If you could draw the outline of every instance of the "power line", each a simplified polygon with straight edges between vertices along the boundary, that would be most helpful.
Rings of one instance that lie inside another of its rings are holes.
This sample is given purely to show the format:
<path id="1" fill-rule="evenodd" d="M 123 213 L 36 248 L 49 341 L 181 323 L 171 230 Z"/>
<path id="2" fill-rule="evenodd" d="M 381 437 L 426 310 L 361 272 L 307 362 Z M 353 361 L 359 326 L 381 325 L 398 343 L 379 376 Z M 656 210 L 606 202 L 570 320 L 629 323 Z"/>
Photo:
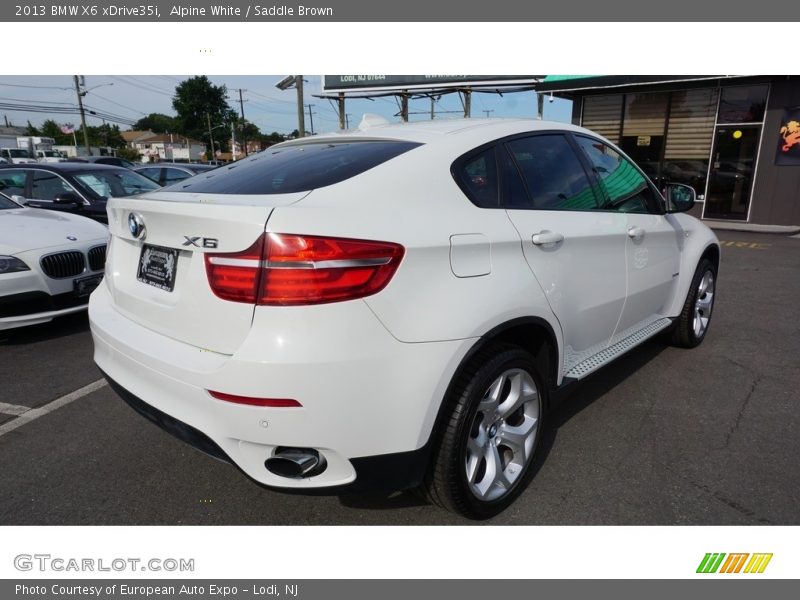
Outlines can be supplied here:
<path id="1" fill-rule="evenodd" d="M 118 76 L 109 76 L 113 79 L 120 82 L 147 92 L 155 93 L 172 98 L 174 94 L 164 92 L 157 89 L 145 87 L 145 86 L 135 82 L 128 81 Z"/>
<path id="2" fill-rule="evenodd" d="M 157 86 L 136 76 L 124 76 L 129 79 L 144 85 L 152 88 L 163 93 L 167 93 L 172 94 L 171 91 Z"/>
<path id="3" fill-rule="evenodd" d="M 250 90 L 248 93 L 252 94 L 259 97 L 270 101 L 284 103 L 294 106 L 296 102 L 277 98 L 269 96 Z"/>
<path id="4" fill-rule="evenodd" d="M 105 101 L 116 105 L 121 107 L 132 111 L 138 115 L 143 115 L 147 114 L 138 110 L 109 99 L 96 93 L 97 92 L 92 92 L 92 95 Z"/>
<path id="5" fill-rule="evenodd" d="M 0 86 L 11 87 L 27 88 L 34 89 L 48 89 L 63 90 L 68 91 L 72 89 L 68 87 L 44 86 L 30 85 L 16 84 L 4 83 L 0 83 Z"/>

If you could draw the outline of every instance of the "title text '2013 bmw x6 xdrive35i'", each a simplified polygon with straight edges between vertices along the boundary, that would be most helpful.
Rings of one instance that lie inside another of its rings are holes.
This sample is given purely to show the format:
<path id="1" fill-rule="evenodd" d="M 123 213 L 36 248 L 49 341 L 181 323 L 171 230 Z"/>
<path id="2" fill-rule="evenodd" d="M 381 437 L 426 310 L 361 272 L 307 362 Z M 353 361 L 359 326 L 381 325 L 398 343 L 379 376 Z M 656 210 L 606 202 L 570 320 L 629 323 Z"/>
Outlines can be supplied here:
<path id="1" fill-rule="evenodd" d="M 115 390 L 139 412 L 196 447 L 234 464 L 257 483 L 287 490 L 423 487 L 432 501 L 473 518 L 490 517 L 509 505 L 528 483 L 551 392 L 585 376 L 649 338 L 671 328 L 674 343 L 687 347 L 699 345 L 709 328 L 719 257 L 718 241 L 707 227 L 684 213 L 695 202 L 692 188 L 668 185 L 665 198 L 630 160 L 609 142 L 580 127 L 536 121 L 490 119 L 382 126 L 288 142 L 224 167 L 134 199 L 111 199 L 108 208 L 111 235 L 105 282 L 91 297 L 90 314 L 96 361 Z"/>

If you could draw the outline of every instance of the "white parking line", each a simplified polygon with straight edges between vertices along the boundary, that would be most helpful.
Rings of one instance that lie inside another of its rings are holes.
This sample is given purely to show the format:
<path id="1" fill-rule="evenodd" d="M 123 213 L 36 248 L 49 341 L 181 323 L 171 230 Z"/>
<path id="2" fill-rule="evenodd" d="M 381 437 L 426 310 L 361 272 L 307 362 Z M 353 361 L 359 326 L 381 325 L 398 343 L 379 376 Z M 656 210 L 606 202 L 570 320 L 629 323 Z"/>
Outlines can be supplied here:
<path id="1" fill-rule="evenodd" d="M 30 408 L 22 406 L 0 403 L 0 412 L 6 412 L 9 414 L 18 414 L 16 418 L 0 426 L 0 437 L 34 420 L 89 394 L 106 386 L 107 384 L 106 379 L 100 379 L 37 408 Z"/>

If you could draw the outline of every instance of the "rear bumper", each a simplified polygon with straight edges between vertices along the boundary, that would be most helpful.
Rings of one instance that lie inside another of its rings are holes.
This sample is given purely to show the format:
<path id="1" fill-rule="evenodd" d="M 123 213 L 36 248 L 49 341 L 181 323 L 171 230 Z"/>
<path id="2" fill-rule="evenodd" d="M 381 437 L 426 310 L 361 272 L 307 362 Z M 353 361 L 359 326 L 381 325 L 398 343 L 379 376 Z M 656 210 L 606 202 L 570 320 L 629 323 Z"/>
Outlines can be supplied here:
<path id="1" fill-rule="evenodd" d="M 332 492 L 342 487 L 398 489 L 418 483 L 423 474 L 431 430 L 444 394 L 454 371 L 473 342 L 465 340 L 417 344 L 400 343 L 389 334 L 363 302 L 350 302 L 292 315 L 293 308 L 281 308 L 282 344 L 266 344 L 275 330 L 257 314 L 250 334 L 235 355 L 224 355 L 185 344 L 142 327 L 114 310 L 107 288 L 103 284 L 91 297 L 89 314 L 95 346 L 95 361 L 115 388 L 138 412 L 204 452 L 233 463 L 258 484 L 276 488 L 306 490 L 327 488 Z M 306 479 L 290 479 L 270 473 L 263 464 L 280 447 L 314 448 L 327 459 L 326 471 Z M 246 396 L 297 399 L 303 406 L 299 408 L 267 408 L 234 404 L 212 398 L 207 389 Z"/>
<path id="2" fill-rule="evenodd" d="M 414 451 L 368 457 L 354 458 L 350 460 L 354 467 L 356 474 L 354 482 L 345 485 L 320 488 L 325 494 L 360 491 L 390 491 L 410 489 L 422 483 L 430 454 L 431 442 Z M 200 451 L 212 457 L 235 466 L 234 461 L 211 439 L 199 430 L 160 411 L 134 395 L 103 373 L 111 388 L 136 412 L 171 435 Z M 259 485 L 287 492 L 287 488 L 275 488 L 255 481 Z"/>

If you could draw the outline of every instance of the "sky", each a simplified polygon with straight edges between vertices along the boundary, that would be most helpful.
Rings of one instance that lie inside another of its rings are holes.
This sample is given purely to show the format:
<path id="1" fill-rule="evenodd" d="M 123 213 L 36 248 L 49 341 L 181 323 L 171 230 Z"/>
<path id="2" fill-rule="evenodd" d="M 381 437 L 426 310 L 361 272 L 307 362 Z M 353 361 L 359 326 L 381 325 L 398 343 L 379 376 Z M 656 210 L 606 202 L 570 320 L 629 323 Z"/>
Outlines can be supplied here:
<path id="1" fill-rule="evenodd" d="M 110 76 L 93 75 L 85 77 L 85 89 L 89 90 L 83 100 L 87 108 L 119 119 L 121 130 L 129 129 L 129 124 L 150 113 L 174 114 L 171 101 L 175 86 L 190 75 L 130 75 Z M 80 124 L 80 115 L 31 111 L 29 107 L 77 107 L 73 76 L 0 76 L 0 105 L 13 105 L 14 109 L 0 108 L 0 124 L 3 116 L 13 125 L 25 126 L 29 120 L 35 127 L 50 117 L 60 124 L 68 123 Z M 245 118 L 256 125 L 264 133 L 278 132 L 286 134 L 297 128 L 296 93 L 294 89 L 282 91 L 274 87 L 285 75 L 235 76 L 208 76 L 215 85 L 227 85 L 230 105 L 239 112 L 238 89 L 243 89 Z M 520 92 L 501 95 L 480 93 L 473 94 L 472 117 L 535 117 L 537 104 L 534 92 Z M 312 104 L 311 110 L 315 133 L 323 133 L 338 129 L 338 114 L 336 106 L 328 100 L 312 97 L 321 92 L 321 76 L 307 74 L 304 93 L 305 104 Z M 351 128 L 357 126 L 364 113 L 375 113 L 391 121 L 398 121 L 399 106 L 393 97 L 370 100 L 358 99 L 347 100 L 346 110 Z M 457 118 L 463 114 L 458 94 L 448 94 L 435 101 L 436 118 Z M 571 114 L 571 102 L 555 99 L 545 103 L 544 119 L 569 122 Z M 430 120 L 430 100 L 426 98 L 409 102 L 410 120 Z M 87 126 L 102 125 L 102 119 L 87 114 Z M 312 128 L 306 107 L 306 130 Z"/>

